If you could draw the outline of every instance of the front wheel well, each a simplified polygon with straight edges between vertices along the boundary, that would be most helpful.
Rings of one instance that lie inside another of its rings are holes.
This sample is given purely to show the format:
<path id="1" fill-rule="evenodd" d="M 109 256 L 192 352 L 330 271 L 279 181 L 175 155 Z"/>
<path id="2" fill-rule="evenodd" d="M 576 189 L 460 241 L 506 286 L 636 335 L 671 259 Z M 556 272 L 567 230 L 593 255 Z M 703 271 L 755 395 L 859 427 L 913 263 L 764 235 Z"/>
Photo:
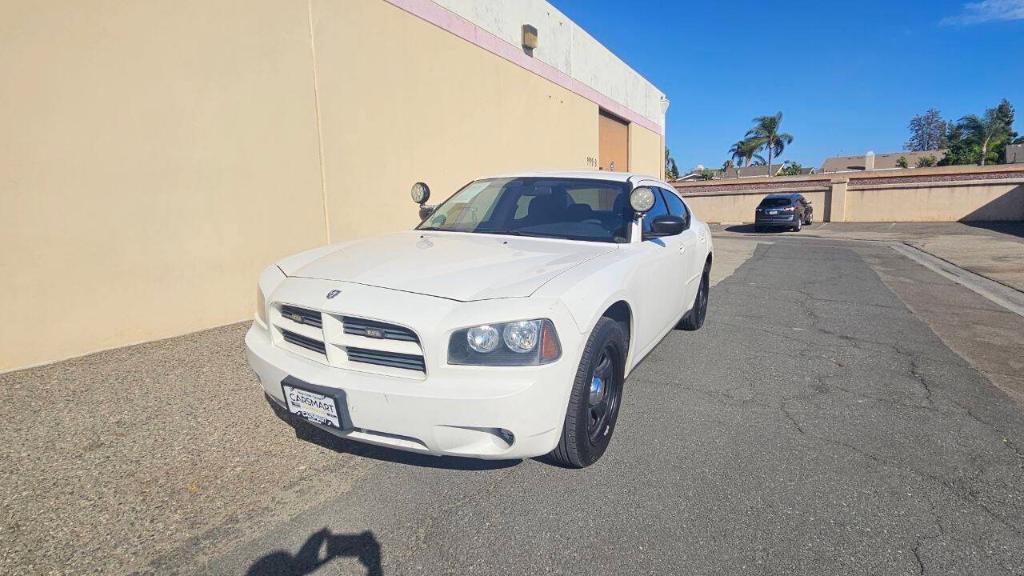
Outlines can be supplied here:
<path id="1" fill-rule="evenodd" d="M 610 319 L 620 324 L 626 336 L 628 350 L 631 333 L 631 322 L 632 314 L 630 306 L 625 301 L 621 300 L 611 305 L 601 316 Z"/>

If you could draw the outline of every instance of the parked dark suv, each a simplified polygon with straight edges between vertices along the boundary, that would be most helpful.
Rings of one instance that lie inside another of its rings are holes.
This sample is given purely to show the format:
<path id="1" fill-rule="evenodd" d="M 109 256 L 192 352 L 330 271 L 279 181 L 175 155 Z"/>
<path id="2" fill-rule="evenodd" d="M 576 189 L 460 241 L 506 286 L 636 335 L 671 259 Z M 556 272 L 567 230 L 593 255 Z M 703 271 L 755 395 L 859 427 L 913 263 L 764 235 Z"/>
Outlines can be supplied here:
<path id="1" fill-rule="evenodd" d="M 760 232 L 768 228 L 788 228 L 798 232 L 803 225 L 812 223 L 813 215 L 813 207 L 801 194 L 795 193 L 788 194 L 773 194 L 766 196 L 755 210 L 755 231 Z"/>

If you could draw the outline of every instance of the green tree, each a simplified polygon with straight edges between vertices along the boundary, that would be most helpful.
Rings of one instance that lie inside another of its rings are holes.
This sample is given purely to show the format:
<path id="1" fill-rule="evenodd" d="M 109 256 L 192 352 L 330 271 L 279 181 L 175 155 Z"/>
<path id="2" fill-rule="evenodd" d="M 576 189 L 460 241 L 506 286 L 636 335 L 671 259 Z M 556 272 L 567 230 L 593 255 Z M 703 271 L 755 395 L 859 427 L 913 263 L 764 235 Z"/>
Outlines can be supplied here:
<path id="1" fill-rule="evenodd" d="M 905 156 L 901 156 L 897 161 L 896 163 L 897 167 L 902 168 L 904 169 L 909 168 L 909 164 L 908 160 Z"/>
<path id="2" fill-rule="evenodd" d="M 911 133 L 911 137 L 905 144 L 905 148 L 910 151 L 924 151 L 942 149 L 947 145 L 946 140 L 947 123 L 942 118 L 938 109 L 930 109 L 923 114 L 914 116 L 909 123 L 908 127 Z"/>
<path id="3" fill-rule="evenodd" d="M 780 175 L 787 176 L 797 176 L 802 174 L 803 170 L 802 165 L 796 162 L 787 162 L 786 164 L 780 173 Z"/>
<path id="4" fill-rule="evenodd" d="M 792 135 L 779 131 L 783 115 L 781 111 L 774 115 L 758 117 L 754 119 L 755 126 L 747 133 L 746 138 L 756 145 L 756 150 L 763 150 L 767 152 L 768 175 L 771 176 L 772 161 L 773 157 L 779 157 L 784 151 L 786 146 L 792 143 L 794 139 Z"/>
<path id="5" fill-rule="evenodd" d="M 1007 144 L 1015 143 L 1019 140 L 1017 132 L 1012 129 L 1015 121 L 1015 111 L 1013 106 L 1008 100 L 1004 98 L 995 109 L 995 114 L 999 119 L 1007 128 L 1007 137 L 1001 142 L 992 148 L 995 154 L 999 163 L 1006 163 L 1006 148 Z"/>
<path id="6" fill-rule="evenodd" d="M 763 161 L 763 158 L 757 154 L 757 145 L 749 139 L 737 141 L 728 152 L 731 156 L 732 160 L 736 161 L 738 167 L 753 165 L 754 160 L 758 160 Z"/>
<path id="7" fill-rule="evenodd" d="M 665 151 L 665 171 L 666 179 L 672 180 L 679 177 L 678 167 L 675 160 L 671 155 L 670 151 L 666 146 Z"/>
<path id="8" fill-rule="evenodd" d="M 916 165 L 917 168 L 932 167 L 937 164 L 937 158 L 933 155 L 929 155 L 929 156 L 918 158 Z"/>
<path id="9" fill-rule="evenodd" d="M 734 163 L 733 160 L 727 160 L 723 162 L 722 167 L 722 171 L 724 172 L 734 167 Z"/>
<path id="10" fill-rule="evenodd" d="M 966 140 L 980 148 L 980 164 L 984 165 L 993 160 L 999 161 L 994 149 L 1008 140 L 1011 134 L 1010 130 L 996 108 L 986 110 L 985 116 L 970 115 L 963 117 L 959 122 Z"/>
<path id="11" fill-rule="evenodd" d="M 965 136 L 963 128 L 959 123 L 947 122 L 947 127 L 946 138 L 947 143 L 946 154 L 938 165 L 964 165 L 977 163 L 980 156 L 980 147 L 968 140 Z"/>

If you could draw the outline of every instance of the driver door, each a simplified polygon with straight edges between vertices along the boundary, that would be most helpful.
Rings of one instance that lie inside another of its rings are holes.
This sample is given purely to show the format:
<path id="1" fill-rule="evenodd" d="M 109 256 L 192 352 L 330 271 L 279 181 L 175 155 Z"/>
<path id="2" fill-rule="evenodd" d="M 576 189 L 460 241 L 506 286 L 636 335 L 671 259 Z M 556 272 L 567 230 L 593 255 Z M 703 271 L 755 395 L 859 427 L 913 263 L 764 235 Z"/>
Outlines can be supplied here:
<path id="1" fill-rule="evenodd" d="M 679 287 L 680 301 L 679 315 L 681 316 L 694 302 L 703 270 L 703 252 L 699 250 L 700 242 L 692 225 L 688 225 L 687 229 L 680 234 L 673 237 L 681 257 L 674 273 L 673 281 Z M 692 224 L 691 215 L 686 205 L 676 193 L 666 189 L 662 190 L 670 214 L 684 218 L 688 224 Z"/>
<path id="2" fill-rule="evenodd" d="M 641 355 L 646 354 L 662 336 L 670 330 L 681 317 L 680 307 L 682 302 L 681 289 L 675 288 L 683 283 L 684 258 L 680 236 L 648 237 L 651 227 L 651 221 L 658 216 L 669 214 L 669 208 L 660 189 L 653 184 L 640 183 L 652 187 L 655 192 L 655 204 L 643 217 L 641 224 L 642 238 L 635 246 L 640 261 L 637 271 L 637 291 L 640 296 L 636 303 L 638 308 L 636 316 L 637 343 L 636 350 Z"/>

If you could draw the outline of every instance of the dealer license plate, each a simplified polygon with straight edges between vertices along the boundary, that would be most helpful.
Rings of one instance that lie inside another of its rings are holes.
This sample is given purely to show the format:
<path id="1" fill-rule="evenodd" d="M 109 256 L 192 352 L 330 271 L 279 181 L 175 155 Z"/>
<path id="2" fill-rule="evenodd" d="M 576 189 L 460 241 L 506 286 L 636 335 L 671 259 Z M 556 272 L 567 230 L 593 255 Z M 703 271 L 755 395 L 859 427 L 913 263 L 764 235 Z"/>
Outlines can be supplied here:
<path id="1" fill-rule="evenodd" d="M 335 398 L 285 384 L 281 384 L 289 412 L 315 423 L 341 429 L 337 402 Z"/>

